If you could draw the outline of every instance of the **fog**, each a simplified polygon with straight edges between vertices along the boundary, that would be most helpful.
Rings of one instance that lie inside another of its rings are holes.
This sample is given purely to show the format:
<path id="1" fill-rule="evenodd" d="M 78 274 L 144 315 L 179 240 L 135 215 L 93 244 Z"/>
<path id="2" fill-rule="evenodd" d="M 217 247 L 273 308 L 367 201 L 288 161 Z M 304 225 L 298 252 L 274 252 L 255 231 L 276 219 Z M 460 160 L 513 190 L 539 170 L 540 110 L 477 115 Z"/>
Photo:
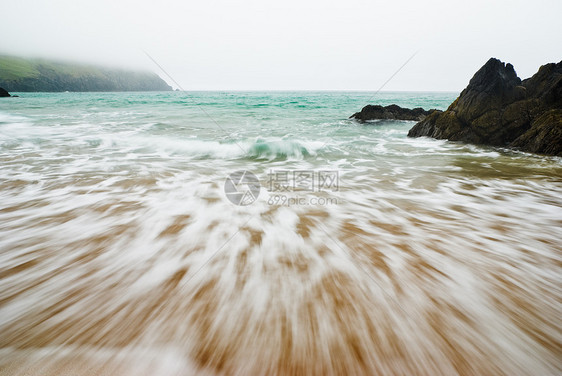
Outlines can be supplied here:
<path id="1" fill-rule="evenodd" d="M 38 1 L 1 1 L 3 36 L 0 40 L 0 53 L 27 56 L 53 58 L 155 71 L 176 87 L 142 51 L 148 52 L 185 90 L 377 90 L 410 57 L 417 52 L 414 58 L 385 86 L 383 90 L 460 91 L 466 85 L 472 74 L 492 56 L 513 64 L 520 77 L 529 77 L 544 63 L 558 61 L 562 58 L 562 27 L 558 17 L 562 12 L 562 2 L 556 0 L 530 1 L 397 1 L 349 0 L 345 1 L 295 0 L 268 2 L 254 0 L 228 1 L 224 0 L 192 1 L 75 1 L 68 0 Z"/>

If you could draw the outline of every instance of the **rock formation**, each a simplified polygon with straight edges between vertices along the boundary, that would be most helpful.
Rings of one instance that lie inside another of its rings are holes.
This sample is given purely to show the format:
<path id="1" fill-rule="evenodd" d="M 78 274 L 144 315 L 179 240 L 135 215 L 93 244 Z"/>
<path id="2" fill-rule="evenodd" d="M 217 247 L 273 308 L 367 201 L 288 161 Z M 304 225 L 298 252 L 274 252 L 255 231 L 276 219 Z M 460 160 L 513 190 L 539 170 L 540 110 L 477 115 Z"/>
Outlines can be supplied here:
<path id="1" fill-rule="evenodd" d="M 521 81 L 511 64 L 506 64 L 492 57 L 473 77 L 468 85 L 446 111 L 435 111 L 418 123 L 409 131 L 408 136 L 413 137 L 425 136 L 454 141 L 462 141 L 477 144 L 514 147 L 524 151 L 545 154 L 562 156 L 562 62 L 546 64 L 531 78 Z"/>
<path id="2" fill-rule="evenodd" d="M 0 97 L 10 97 L 11 95 L 4 89 L 0 87 Z"/>
<path id="3" fill-rule="evenodd" d="M 435 110 L 431 110 L 427 111 L 421 108 L 416 108 L 412 109 L 404 108 L 394 104 L 385 107 L 378 105 L 366 105 L 361 111 L 354 114 L 350 117 L 362 121 L 381 119 L 400 120 L 407 120 L 420 121 Z"/>

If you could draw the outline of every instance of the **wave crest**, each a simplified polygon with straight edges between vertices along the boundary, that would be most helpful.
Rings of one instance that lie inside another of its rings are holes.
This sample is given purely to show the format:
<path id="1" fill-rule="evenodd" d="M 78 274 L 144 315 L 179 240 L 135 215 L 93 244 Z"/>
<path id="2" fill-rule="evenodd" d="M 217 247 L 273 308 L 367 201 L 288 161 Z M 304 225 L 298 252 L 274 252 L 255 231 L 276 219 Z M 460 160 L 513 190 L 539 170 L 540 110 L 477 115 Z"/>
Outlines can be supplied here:
<path id="1" fill-rule="evenodd" d="M 302 159 L 311 156 L 315 152 L 309 149 L 299 141 L 287 140 L 281 140 L 267 141 L 259 138 L 256 142 L 251 145 L 247 153 L 248 157 L 255 159 L 281 160 L 290 159 Z"/>

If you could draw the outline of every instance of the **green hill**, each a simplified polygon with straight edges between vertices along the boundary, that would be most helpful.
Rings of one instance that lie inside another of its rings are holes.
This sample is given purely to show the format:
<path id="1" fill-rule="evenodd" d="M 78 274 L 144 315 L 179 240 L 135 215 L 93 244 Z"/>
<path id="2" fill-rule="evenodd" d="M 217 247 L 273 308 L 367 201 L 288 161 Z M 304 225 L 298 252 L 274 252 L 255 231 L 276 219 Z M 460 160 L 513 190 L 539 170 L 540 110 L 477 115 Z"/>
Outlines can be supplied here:
<path id="1" fill-rule="evenodd" d="M 100 91 L 171 91 L 171 87 L 155 73 L 143 71 L 133 71 L 90 65 L 54 61 L 42 59 L 28 59 L 17 57 L 0 55 L 0 86 L 10 92 L 50 92 L 73 91 L 77 92 Z"/>

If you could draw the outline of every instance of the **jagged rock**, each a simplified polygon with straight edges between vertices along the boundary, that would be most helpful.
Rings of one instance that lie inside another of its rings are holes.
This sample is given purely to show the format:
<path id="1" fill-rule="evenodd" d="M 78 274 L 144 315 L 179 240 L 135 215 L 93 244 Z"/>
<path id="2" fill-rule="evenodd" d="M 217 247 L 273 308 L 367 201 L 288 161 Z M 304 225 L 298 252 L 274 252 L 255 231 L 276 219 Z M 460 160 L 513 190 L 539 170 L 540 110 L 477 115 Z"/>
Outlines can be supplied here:
<path id="1" fill-rule="evenodd" d="M 429 110 L 427 111 L 422 108 L 416 108 L 412 109 L 404 108 L 394 104 L 385 107 L 378 105 L 366 105 L 361 111 L 354 114 L 350 117 L 362 121 L 382 119 L 399 120 L 405 120 L 422 121 L 429 114 L 436 110 Z"/>
<path id="2" fill-rule="evenodd" d="M 425 136 L 454 141 L 462 141 L 477 144 L 514 147 L 525 151 L 553 155 L 562 155 L 562 62 L 543 65 L 532 78 L 521 81 L 511 64 L 506 64 L 492 57 L 473 77 L 457 99 L 444 112 L 436 111 L 418 123 L 409 131 L 408 136 L 413 137 Z"/>
<path id="3" fill-rule="evenodd" d="M 545 154 L 562 156 L 562 110 L 550 110 L 535 119 L 531 128 L 512 142 L 511 146 L 523 149 L 529 152 Z"/>
<path id="4" fill-rule="evenodd" d="M 4 89 L 0 87 L 0 97 L 10 97 L 11 95 Z"/>

